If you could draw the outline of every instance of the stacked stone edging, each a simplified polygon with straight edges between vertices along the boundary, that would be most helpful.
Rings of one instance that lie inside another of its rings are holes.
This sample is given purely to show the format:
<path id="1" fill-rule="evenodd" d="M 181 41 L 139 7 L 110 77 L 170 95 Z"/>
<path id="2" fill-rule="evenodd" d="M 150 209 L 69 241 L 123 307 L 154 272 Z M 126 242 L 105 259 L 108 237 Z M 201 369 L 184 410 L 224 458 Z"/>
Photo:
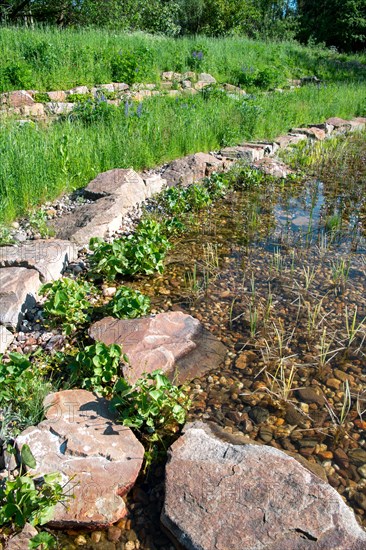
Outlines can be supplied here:
<path id="1" fill-rule="evenodd" d="M 0 94 L 0 113 L 23 116 L 36 119 L 43 119 L 62 115 L 70 113 L 77 103 L 70 101 L 70 97 L 76 94 L 81 95 L 91 94 L 94 98 L 101 98 L 111 105 L 117 105 L 128 100 L 141 101 L 147 98 L 162 94 L 174 97 L 180 94 L 187 95 L 194 95 L 206 87 L 217 83 L 215 78 L 207 73 L 187 72 L 183 74 L 169 71 L 161 74 L 162 80 L 159 85 L 153 84 L 135 84 L 131 86 L 125 83 L 116 82 L 89 87 L 85 86 L 78 86 L 68 90 L 41 92 L 42 96 L 48 97 L 48 101 L 37 102 L 37 96 L 40 92 L 33 90 L 17 90 Z M 229 94 L 239 96 L 247 94 L 241 88 L 229 84 L 224 84 L 221 88 Z M 107 99 L 112 95 L 114 99 Z"/>
<path id="2" fill-rule="evenodd" d="M 120 227 L 123 218 L 130 210 L 166 187 L 179 185 L 186 186 L 215 172 L 226 171 L 238 160 L 244 161 L 271 175 L 278 177 L 286 177 L 292 171 L 275 157 L 276 150 L 292 146 L 302 140 L 324 140 L 330 136 L 363 130 L 366 125 L 366 118 L 359 117 L 349 120 L 333 117 L 322 123 L 309 125 L 303 128 L 297 128 L 271 141 L 246 142 L 241 145 L 222 149 L 219 154 L 198 153 L 175 160 L 162 170 L 139 174 L 132 170 L 115 169 L 100 174 L 86 186 L 85 192 L 94 199 L 90 204 L 83 205 L 72 213 L 58 219 L 54 224 L 57 238 L 48 240 L 26 241 L 16 246 L 0 247 L 0 353 L 4 353 L 12 340 L 12 333 L 7 329 L 16 330 L 26 313 L 35 304 L 38 289 L 43 282 L 57 279 L 61 276 L 68 263 L 73 261 L 77 255 L 77 247 L 82 247 L 88 244 L 91 237 L 107 238 Z"/>

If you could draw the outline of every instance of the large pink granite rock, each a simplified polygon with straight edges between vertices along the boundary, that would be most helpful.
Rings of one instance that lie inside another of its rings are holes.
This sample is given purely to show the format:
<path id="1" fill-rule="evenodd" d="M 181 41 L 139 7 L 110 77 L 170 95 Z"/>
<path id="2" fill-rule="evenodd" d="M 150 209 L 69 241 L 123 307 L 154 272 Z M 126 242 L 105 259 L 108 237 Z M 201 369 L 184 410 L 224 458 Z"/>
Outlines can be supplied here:
<path id="1" fill-rule="evenodd" d="M 151 372 L 157 369 L 161 369 L 172 379 L 181 383 L 199 376 L 208 371 L 217 368 L 223 363 L 227 349 L 217 338 L 204 328 L 198 320 L 189 315 L 179 311 L 174 311 L 140 319 L 120 320 L 109 317 L 103 319 L 93 324 L 89 331 L 92 338 L 108 345 L 114 343 L 122 345 L 124 353 L 128 356 L 129 365 L 124 367 L 123 375 L 131 383 L 135 382 L 144 372 Z"/>
<path id="2" fill-rule="evenodd" d="M 115 417 L 109 410 L 108 401 L 84 390 L 66 390 L 48 396 L 45 401 L 46 419 L 37 426 L 26 429 L 16 440 L 18 450 L 25 444 L 29 445 L 37 463 L 36 469 L 30 471 L 40 475 L 57 471 L 61 473 L 64 483 L 68 483 L 66 490 L 75 497 L 67 500 L 67 506 L 57 504 L 51 525 L 62 528 L 73 527 L 95 528 L 108 526 L 122 518 L 126 512 L 125 504 L 122 498 L 133 485 L 139 473 L 143 461 L 144 449 L 130 429 L 116 423 Z"/>
<path id="3" fill-rule="evenodd" d="M 366 546 L 366 534 L 358 524 L 352 511 L 346 505 L 339 494 L 328 484 L 306 469 L 294 459 L 272 447 L 248 444 L 241 445 L 231 443 L 229 438 L 222 438 L 213 427 L 199 422 L 186 426 L 185 433 L 171 446 L 166 472 L 165 503 L 161 518 L 163 524 L 180 547 L 192 550 L 306 550 L 364 550 Z"/>

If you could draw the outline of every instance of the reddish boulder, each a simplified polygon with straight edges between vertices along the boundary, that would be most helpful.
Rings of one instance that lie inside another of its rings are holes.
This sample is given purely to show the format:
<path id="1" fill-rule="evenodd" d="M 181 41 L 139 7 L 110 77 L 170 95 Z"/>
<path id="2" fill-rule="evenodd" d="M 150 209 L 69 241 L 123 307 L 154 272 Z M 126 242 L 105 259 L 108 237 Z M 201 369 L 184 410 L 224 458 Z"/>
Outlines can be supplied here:
<path id="1" fill-rule="evenodd" d="M 60 472 L 69 495 L 74 497 L 67 500 L 65 506 L 60 503 L 56 507 L 53 519 L 50 525 L 63 528 L 80 527 L 89 528 L 106 527 L 121 519 L 126 513 L 123 497 L 133 485 L 138 475 L 143 461 L 144 449 L 130 429 L 116 423 L 115 417 L 109 410 L 109 402 L 85 390 L 68 390 L 49 395 L 45 401 L 46 419 L 37 426 L 28 428 L 16 440 L 18 450 L 25 444 L 29 445 L 37 463 L 36 469 L 30 471 L 39 475 L 54 472 Z"/>
<path id="2" fill-rule="evenodd" d="M 279 160 L 274 158 L 266 157 L 259 160 L 254 163 L 254 164 L 259 170 L 268 175 L 279 178 L 286 178 L 290 174 L 294 173 L 286 164 Z"/>
<path id="3" fill-rule="evenodd" d="M 187 156 L 176 160 L 169 164 L 168 168 L 163 174 L 164 179 L 166 179 L 168 187 L 180 185 L 187 186 L 209 175 L 214 171 L 221 171 L 224 167 L 224 163 L 212 155 L 201 153 Z"/>
<path id="4" fill-rule="evenodd" d="M 34 104 L 34 101 L 32 97 L 29 93 L 24 90 L 18 90 L 20 91 L 9 92 L 7 96 L 7 103 L 9 107 L 18 108 L 22 107 L 27 105 L 30 106 Z"/>
<path id="5" fill-rule="evenodd" d="M 189 315 L 178 311 L 157 314 L 146 318 L 127 320 L 120 320 L 109 317 L 103 319 L 93 324 L 89 331 L 92 338 L 108 345 L 113 343 L 123 345 L 123 352 L 129 357 L 129 365 L 125 367 L 123 373 L 126 379 L 131 383 L 135 382 L 144 372 L 151 372 L 157 369 L 162 369 L 170 378 L 182 383 L 186 380 L 190 380 L 210 370 L 218 368 L 223 362 L 226 354 L 226 348 L 217 338 L 204 328 L 198 320 Z"/>
<path id="6" fill-rule="evenodd" d="M 361 550 L 366 548 L 366 534 L 358 524 L 352 512 L 333 488 L 283 452 L 268 446 L 232 443 L 227 433 L 225 439 L 214 426 L 197 422 L 187 426 L 184 435 L 171 446 L 166 472 L 165 503 L 161 518 L 162 523 L 181 547 L 191 550 L 224 550 L 228 549 L 243 550 L 305 550 L 310 548 L 317 550 Z"/>

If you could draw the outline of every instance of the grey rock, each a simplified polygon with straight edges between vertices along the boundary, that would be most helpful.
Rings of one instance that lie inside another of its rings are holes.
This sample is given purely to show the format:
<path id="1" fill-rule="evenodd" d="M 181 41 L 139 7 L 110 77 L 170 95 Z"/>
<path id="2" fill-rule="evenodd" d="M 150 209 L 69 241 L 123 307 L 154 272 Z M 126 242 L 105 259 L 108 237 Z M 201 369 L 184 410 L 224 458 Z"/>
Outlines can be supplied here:
<path id="1" fill-rule="evenodd" d="M 279 148 L 283 149 L 293 145 L 295 145 L 301 141 L 308 139 L 306 138 L 308 137 L 304 134 L 300 134 L 292 135 L 286 134 L 288 135 L 282 135 L 276 138 L 275 141 L 279 146 Z"/>
<path id="2" fill-rule="evenodd" d="M 29 471 L 40 476 L 57 471 L 61 473 L 66 492 L 75 497 L 67 500 L 67 506 L 57 505 L 50 525 L 63 528 L 76 527 L 107 527 L 122 518 L 127 513 L 123 498 L 135 482 L 143 461 L 144 449 L 130 429 L 117 423 L 115 416 L 109 411 L 109 402 L 84 390 L 66 390 L 48 396 L 45 401 L 46 419 L 37 426 L 26 429 L 16 440 L 18 451 L 25 444 L 29 445 L 37 463 L 36 469 Z"/>
<path id="3" fill-rule="evenodd" d="M 234 160 L 238 159 L 246 161 L 249 163 L 256 161 L 264 157 L 264 152 L 263 148 L 259 147 L 247 146 L 238 146 L 234 147 L 229 147 L 225 148 L 220 151 L 221 155 L 224 157 Z"/>
<path id="4" fill-rule="evenodd" d="M 46 107 L 48 112 L 52 115 L 61 115 L 70 113 L 74 108 L 75 104 L 71 102 L 62 102 L 57 101 L 53 102 L 50 102 L 45 104 Z"/>
<path id="5" fill-rule="evenodd" d="M 51 92 L 47 92 L 47 94 L 51 102 L 61 102 L 61 103 L 66 101 L 66 93 L 63 91 L 49 91 Z"/>
<path id="6" fill-rule="evenodd" d="M 89 330 L 91 337 L 108 345 L 114 343 L 122 345 L 123 351 L 129 359 L 129 364 L 123 368 L 124 377 L 133 383 L 145 372 L 151 372 L 157 369 L 162 369 L 170 378 L 182 383 L 186 380 L 190 380 L 212 369 L 218 368 L 223 362 L 227 351 L 225 346 L 213 335 L 203 327 L 199 321 L 191 316 L 178 311 L 174 311 L 140 319 L 120 320 L 109 317 L 103 319 L 93 324 Z"/>
<path id="7" fill-rule="evenodd" d="M 41 284 L 38 271 L 34 269 L 29 269 L 22 267 L 8 267 L 0 269 L 0 324 L 16 329 L 23 319 L 26 312 L 34 307 L 36 303 L 37 292 Z"/>
<path id="8" fill-rule="evenodd" d="M 271 447 L 248 444 L 234 444 L 218 435 L 212 426 L 197 422 L 185 426 L 184 433 L 170 448 L 166 474 L 165 500 L 161 521 L 172 537 L 183 548 L 190 550 L 267 550 L 303 550 L 307 549 L 326 550 L 363 550 L 366 546 L 366 534 L 358 524 L 352 512 L 333 488 L 283 452 Z"/>
<path id="9" fill-rule="evenodd" d="M 133 206 L 137 203 L 143 202 L 146 197 L 146 192 L 143 180 L 133 169 L 114 169 L 100 174 L 85 187 L 85 192 L 95 198 L 110 195 L 124 196 L 125 202 L 125 206 Z"/>
<path id="10" fill-rule="evenodd" d="M 59 238 L 68 239 L 80 246 L 86 245 L 92 237 L 104 238 L 118 230 L 121 226 L 123 219 L 130 210 L 144 201 L 149 195 L 149 190 L 140 176 L 134 171 L 130 169 L 115 169 L 100 174 L 88 184 L 85 190 L 87 195 L 97 200 L 89 204 L 84 205 L 72 212 L 54 220 L 50 224 Z"/>
<path id="11" fill-rule="evenodd" d="M 4 354 L 14 339 L 14 335 L 5 327 L 4 326 L 0 326 L 0 354 Z"/>
<path id="12" fill-rule="evenodd" d="M 286 164 L 279 160 L 274 158 L 268 157 L 264 158 L 254 162 L 254 166 L 255 166 L 260 170 L 266 174 L 275 177 L 282 178 L 286 178 L 288 175 L 294 173 Z"/>
<path id="13" fill-rule="evenodd" d="M 166 179 L 162 178 L 160 174 L 150 174 L 152 175 L 147 175 L 145 178 L 143 175 L 143 179 L 146 189 L 146 198 L 148 198 L 160 192 L 166 185 Z"/>
<path id="14" fill-rule="evenodd" d="M 48 282 L 59 278 L 69 263 L 73 261 L 77 258 L 77 250 L 76 245 L 66 240 L 55 239 L 41 240 L 27 241 L 17 246 L 12 246 L 0 247 L 0 267 L 26 267 L 30 269 L 34 269 L 38 271 L 42 282 Z"/>
<path id="15" fill-rule="evenodd" d="M 216 79 L 210 74 L 206 73 L 200 73 L 198 76 L 198 81 L 201 81 L 210 84 L 214 84 L 216 83 Z"/>
<path id="16" fill-rule="evenodd" d="M 35 527 L 27 523 L 20 532 L 15 535 L 8 540 L 6 546 L 6 550 L 23 550 L 27 549 L 30 541 L 38 532 Z"/>
<path id="17" fill-rule="evenodd" d="M 174 161 L 170 164 L 163 174 L 164 179 L 166 179 L 168 187 L 176 186 L 178 185 L 187 186 L 209 175 L 214 171 L 219 171 L 223 169 L 226 164 L 212 155 L 204 153 L 198 153 L 194 155 L 190 155 Z"/>

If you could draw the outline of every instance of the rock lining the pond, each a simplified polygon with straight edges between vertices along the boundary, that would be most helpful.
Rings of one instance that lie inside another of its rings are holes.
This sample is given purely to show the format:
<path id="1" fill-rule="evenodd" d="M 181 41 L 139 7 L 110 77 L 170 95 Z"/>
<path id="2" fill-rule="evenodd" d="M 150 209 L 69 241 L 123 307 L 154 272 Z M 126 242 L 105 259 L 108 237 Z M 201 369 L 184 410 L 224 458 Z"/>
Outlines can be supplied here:
<path id="1" fill-rule="evenodd" d="M 0 326 L 0 354 L 6 353 L 5 352 L 14 339 L 14 335 L 4 326 Z"/>
<path id="2" fill-rule="evenodd" d="M 144 318 L 120 320 L 110 317 L 105 318 L 93 324 L 89 330 L 90 336 L 97 341 L 101 341 L 108 345 L 113 344 L 121 345 L 124 353 L 129 357 L 129 364 L 123 368 L 123 375 L 130 383 L 134 383 L 145 372 L 150 373 L 157 369 L 162 369 L 167 376 L 176 383 L 181 384 L 186 381 L 198 377 L 211 370 L 219 368 L 224 362 L 227 350 L 225 346 L 218 339 L 202 326 L 198 320 L 189 315 L 179 311 L 172 311 Z"/>
<path id="3" fill-rule="evenodd" d="M 92 237 L 98 237 L 103 238 L 117 231 L 121 225 L 123 219 L 132 208 L 141 203 L 150 196 L 151 184 L 148 189 L 144 181 L 138 173 L 131 169 L 115 169 L 99 174 L 95 179 L 91 181 L 85 189 L 85 195 L 95 200 L 91 203 L 87 204 L 72 212 L 54 220 L 51 225 L 57 236 L 69 239 L 80 246 L 87 245 Z M 154 181 L 155 189 L 159 188 L 158 183 Z M 160 182 L 161 188 L 165 181 L 161 178 Z"/>
<path id="4" fill-rule="evenodd" d="M 27 428 L 15 441 L 19 452 L 24 444 L 29 444 L 37 463 L 36 469 L 29 471 L 40 476 L 57 471 L 61 473 L 66 492 L 74 497 L 67 500 L 66 505 L 57 504 L 52 522 L 48 525 L 60 528 L 89 528 L 108 527 L 125 516 L 126 508 L 123 498 L 134 484 L 142 465 L 144 453 L 144 448 L 129 428 L 116 423 L 116 416 L 110 412 L 108 401 L 84 390 L 67 390 L 51 394 L 45 398 L 46 419 L 36 427 Z"/>
<path id="5" fill-rule="evenodd" d="M 283 452 L 269 446 L 248 444 L 240 445 L 222 439 L 212 427 L 201 422 L 186 425 L 183 435 L 170 447 L 166 475 L 165 503 L 161 518 L 162 523 L 175 541 L 188 550 L 205 550 L 233 548 L 237 550 L 254 550 L 259 548 L 275 550 L 325 549 L 342 550 L 363 550 L 366 546 L 366 534 L 358 524 L 353 513 L 334 489 Z"/>
<path id="6" fill-rule="evenodd" d="M 213 171 L 220 172 L 227 168 L 230 163 L 224 161 L 219 159 L 213 155 L 202 153 L 196 153 L 171 162 L 163 172 L 163 176 L 165 179 L 168 187 L 181 185 L 185 187 L 212 174 Z"/>
<path id="7" fill-rule="evenodd" d="M 22 267 L 8 267 L 0 269 L 0 324 L 16 330 L 27 312 L 34 307 L 36 303 L 37 294 L 40 284 L 39 272 L 34 269 L 29 269 Z"/>
<path id="8" fill-rule="evenodd" d="M 59 278 L 69 263 L 77 259 L 77 247 L 72 243 L 66 240 L 54 239 L 42 240 L 26 241 L 16 246 L 10 246 L 0 247 L 0 267 L 23 267 L 38 271 L 41 282 L 49 282 Z"/>

